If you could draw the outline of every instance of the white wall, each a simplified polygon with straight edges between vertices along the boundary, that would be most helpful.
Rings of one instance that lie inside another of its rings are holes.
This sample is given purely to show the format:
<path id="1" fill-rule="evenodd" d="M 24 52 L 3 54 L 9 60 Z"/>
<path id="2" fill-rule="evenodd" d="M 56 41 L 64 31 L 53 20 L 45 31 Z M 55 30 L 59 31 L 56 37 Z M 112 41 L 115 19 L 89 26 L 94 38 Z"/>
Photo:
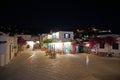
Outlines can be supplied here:
<path id="1" fill-rule="evenodd" d="M 2 43 L 1 45 L 0 43 L 0 55 L 7 53 L 6 52 L 6 43 Z"/>
<path id="2" fill-rule="evenodd" d="M 64 42 L 66 42 L 72 40 L 73 40 L 73 32 L 65 31 L 61 31 L 59 32 L 60 34 L 59 33 L 60 38 L 59 39 Z M 67 34 L 65 33 L 70 34 L 70 38 L 64 38 L 64 34 Z"/>
<path id="3" fill-rule="evenodd" d="M 16 46 L 17 47 L 17 37 L 4 36 L 0 36 L 0 41 L 6 41 L 6 43 L 0 43 L 0 66 L 5 66 L 3 65 L 7 64 L 13 59 L 14 55 L 14 54 L 17 50 L 17 48 L 14 48 Z M 10 47 L 11 45 L 11 49 Z M 11 52 L 11 56 L 10 54 Z"/>
<path id="4" fill-rule="evenodd" d="M 4 66 L 6 62 L 5 63 L 5 59 L 6 55 L 5 57 L 7 47 L 6 49 L 6 46 L 7 44 L 6 43 L 2 43 L 1 45 L 0 43 L 0 66 Z"/>
<path id="5" fill-rule="evenodd" d="M 6 52 L 6 48 L 7 50 L 6 45 L 7 45 L 6 38 L 8 37 L 4 36 L 0 36 L 0 43 L 1 41 L 0 46 L 0 66 L 4 66 L 5 64 L 5 58 L 6 56 L 5 57 Z M 5 41 L 5 43 L 1 43 L 4 41 Z"/>
<path id="6" fill-rule="evenodd" d="M 42 37 L 43 40 L 48 39 L 53 39 L 55 41 L 67 42 L 71 40 L 73 40 L 73 32 L 71 31 L 61 31 L 57 32 L 51 34 L 53 35 L 47 35 L 47 34 L 43 36 L 45 37 Z M 64 34 L 70 34 L 70 38 L 64 38 Z M 53 38 L 54 34 L 56 38 L 55 39 Z"/>
<path id="7" fill-rule="evenodd" d="M 102 49 L 99 47 L 99 45 L 98 45 L 98 52 L 108 52 L 108 51 L 113 52 L 115 56 L 120 56 L 119 53 L 120 53 L 120 41 L 115 42 L 119 44 L 118 46 L 119 49 L 112 49 L 112 46 L 110 46 L 108 44 L 105 44 L 105 47 Z M 110 47 L 108 48 L 108 46 Z M 110 48 L 110 49 L 109 49 Z"/>

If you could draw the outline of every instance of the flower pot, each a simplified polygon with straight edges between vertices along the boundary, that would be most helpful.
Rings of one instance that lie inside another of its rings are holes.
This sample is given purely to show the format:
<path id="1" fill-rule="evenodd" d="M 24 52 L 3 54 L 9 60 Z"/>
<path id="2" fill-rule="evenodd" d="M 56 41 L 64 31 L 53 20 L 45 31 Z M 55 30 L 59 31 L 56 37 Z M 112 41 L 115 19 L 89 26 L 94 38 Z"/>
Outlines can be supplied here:
<path id="1" fill-rule="evenodd" d="M 13 54 L 15 55 L 15 57 L 19 54 L 17 53 Z"/>

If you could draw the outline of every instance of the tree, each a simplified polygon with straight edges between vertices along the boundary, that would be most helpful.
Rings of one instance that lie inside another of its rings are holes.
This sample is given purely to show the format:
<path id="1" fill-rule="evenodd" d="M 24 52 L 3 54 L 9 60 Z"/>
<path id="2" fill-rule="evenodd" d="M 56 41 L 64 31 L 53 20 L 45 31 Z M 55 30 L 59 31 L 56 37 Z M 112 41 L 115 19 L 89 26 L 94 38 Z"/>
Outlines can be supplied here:
<path id="1" fill-rule="evenodd" d="M 18 44 L 18 52 L 21 51 L 22 51 L 23 44 L 24 45 L 28 44 L 27 43 L 26 40 L 21 37 L 18 37 L 18 42 L 17 40 Z"/>
<path id="2" fill-rule="evenodd" d="M 95 44 L 96 46 L 99 42 L 100 44 L 100 42 L 102 38 L 98 37 L 93 37 L 95 38 L 90 38 L 89 40 L 90 48 L 93 48 Z"/>
<path id="3" fill-rule="evenodd" d="M 48 44 L 48 43 L 52 43 L 54 41 L 51 39 L 47 39 L 43 41 L 43 43 Z"/>
<path id="4" fill-rule="evenodd" d="M 47 49 L 48 48 L 48 44 L 53 42 L 53 39 L 45 39 L 47 40 L 43 40 L 42 43 L 47 45 Z"/>
<path id="5" fill-rule="evenodd" d="M 111 36 L 107 36 L 106 38 L 105 36 L 105 42 L 109 45 L 111 46 L 112 45 L 115 43 L 116 43 L 116 38 Z"/>
<path id="6" fill-rule="evenodd" d="M 100 37 L 96 37 L 89 39 L 89 44 L 90 44 L 89 48 L 92 49 L 94 49 L 95 53 L 98 53 L 98 44 L 104 44 L 105 43 L 104 38 Z"/>
<path id="7" fill-rule="evenodd" d="M 93 48 L 93 46 L 99 44 L 97 43 L 102 44 L 106 44 L 104 43 L 108 44 L 108 54 L 111 54 L 111 45 L 115 44 L 116 42 L 116 38 L 111 36 L 106 36 L 108 37 L 98 37 L 92 38 L 89 40 L 90 48 Z"/>

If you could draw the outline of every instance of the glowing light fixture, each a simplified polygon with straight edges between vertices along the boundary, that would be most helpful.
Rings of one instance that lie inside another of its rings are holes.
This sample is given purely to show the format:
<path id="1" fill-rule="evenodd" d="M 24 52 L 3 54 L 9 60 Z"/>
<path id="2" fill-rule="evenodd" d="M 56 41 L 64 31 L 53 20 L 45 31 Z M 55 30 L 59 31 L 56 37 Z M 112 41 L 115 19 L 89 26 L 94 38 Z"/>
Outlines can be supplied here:
<path id="1" fill-rule="evenodd" d="M 32 48 L 32 50 L 35 43 L 32 41 L 27 41 L 27 44 L 31 46 L 29 47 Z"/>
<path id="2" fill-rule="evenodd" d="M 38 41 L 36 41 L 36 43 L 41 43 Z"/>
<path id="3" fill-rule="evenodd" d="M 87 47 L 89 47 L 91 45 L 88 43 L 84 45 Z"/>

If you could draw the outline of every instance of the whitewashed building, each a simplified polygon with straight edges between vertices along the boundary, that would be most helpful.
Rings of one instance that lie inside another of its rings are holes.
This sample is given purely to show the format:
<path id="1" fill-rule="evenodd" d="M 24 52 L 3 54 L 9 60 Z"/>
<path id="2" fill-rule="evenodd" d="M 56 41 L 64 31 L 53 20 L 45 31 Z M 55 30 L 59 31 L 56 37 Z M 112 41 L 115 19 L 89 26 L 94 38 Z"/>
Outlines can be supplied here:
<path id="1" fill-rule="evenodd" d="M 99 52 L 104 52 L 108 53 L 109 52 L 113 53 L 113 56 L 120 56 L 120 35 L 113 34 L 109 34 L 107 35 L 100 35 L 97 37 L 105 37 L 110 36 L 115 38 L 116 39 L 116 43 L 112 45 L 108 45 L 107 43 L 103 44 L 98 44 L 96 48 L 98 49 L 96 49 L 98 53 Z"/>
<path id="2" fill-rule="evenodd" d="M 17 35 L 17 37 L 22 37 L 25 41 L 26 39 L 27 44 L 22 46 L 23 50 L 24 51 L 33 50 L 34 46 L 37 50 L 39 48 L 39 44 L 40 38 L 39 36 L 34 36 L 28 35 L 22 34 L 24 35 Z M 29 46 L 29 47 L 28 48 L 28 46 Z"/>
<path id="3" fill-rule="evenodd" d="M 71 42 L 73 39 L 73 32 L 71 31 L 57 31 L 59 32 L 55 32 L 51 34 L 49 34 L 47 35 L 47 39 L 52 39 L 53 41 L 53 43 L 49 43 L 48 48 L 50 51 L 51 49 L 59 52 L 60 51 L 62 51 L 67 54 L 67 53 L 71 53 L 69 52 L 73 49 L 72 46 Z M 45 37 L 46 39 L 46 36 Z"/>
<path id="4" fill-rule="evenodd" d="M 5 66 L 3 65 L 7 64 L 13 59 L 14 55 L 17 51 L 17 37 L 15 36 L 12 37 L 7 35 L 0 35 L 0 66 Z"/>

